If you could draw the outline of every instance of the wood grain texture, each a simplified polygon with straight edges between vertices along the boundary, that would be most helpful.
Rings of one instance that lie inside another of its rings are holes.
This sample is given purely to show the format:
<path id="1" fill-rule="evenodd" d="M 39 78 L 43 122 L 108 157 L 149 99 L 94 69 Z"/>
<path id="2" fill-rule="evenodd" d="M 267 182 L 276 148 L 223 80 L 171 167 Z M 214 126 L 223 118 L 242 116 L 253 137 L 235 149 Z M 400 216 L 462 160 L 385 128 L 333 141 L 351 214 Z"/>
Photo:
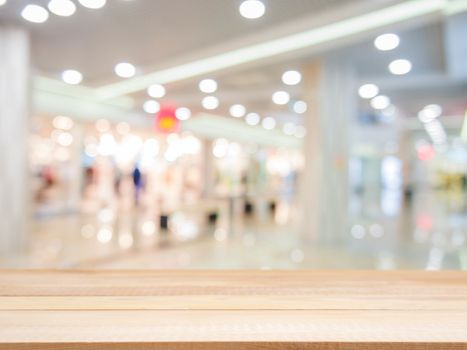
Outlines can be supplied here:
<path id="1" fill-rule="evenodd" d="M 0 349 L 52 349 L 167 349 L 171 350 L 200 349 L 365 349 L 416 349 L 467 349 L 467 274 L 463 272 L 406 272 L 332 271 L 98 271 L 0 271 Z"/>
<path id="2" fill-rule="evenodd" d="M 348 343 L 328 342 L 324 343 L 316 342 L 309 343 L 305 342 L 258 342 L 254 343 L 236 342 L 191 342 L 189 343 L 120 343 L 116 344 L 102 343 L 76 343 L 58 344 L 52 343 L 30 344 L 14 344 L 13 346 L 0 344 L 0 350 L 64 350 L 376 350 L 430 350 L 434 349 L 443 350 L 462 350 L 466 349 L 465 345 L 461 343 L 391 343 L 387 342 L 381 343 Z"/>

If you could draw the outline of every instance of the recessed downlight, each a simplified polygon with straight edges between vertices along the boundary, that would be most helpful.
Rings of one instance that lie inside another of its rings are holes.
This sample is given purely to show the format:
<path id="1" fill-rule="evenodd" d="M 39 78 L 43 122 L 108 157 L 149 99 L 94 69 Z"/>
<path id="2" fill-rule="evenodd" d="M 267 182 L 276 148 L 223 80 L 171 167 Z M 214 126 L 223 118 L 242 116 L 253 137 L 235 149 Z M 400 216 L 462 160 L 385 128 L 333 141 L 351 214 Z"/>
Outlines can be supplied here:
<path id="1" fill-rule="evenodd" d="M 71 69 L 69 70 L 65 70 L 62 74 L 61 76 L 63 81 L 68 84 L 73 85 L 77 85 L 81 83 L 83 79 L 83 78 L 82 74 L 79 71 Z"/>
<path id="2" fill-rule="evenodd" d="M 183 107 L 181 107 L 176 109 L 175 114 L 178 120 L 184 121 L 190 119 L 191 115 L 191 111 L 189 108 Z"/>
<path id="3" fill-rule="evenodd" d="M 379 91 L 379 87 L 374 84 L 369 83 L 361 86 L 360 87 L 358 91 L 358 93 L 360 97 L 365 99 L 369 99 L 373 98 L 378 95 Z"/>
<path id="4" fill-rule="evenodd" d="M 263 2 L 259 0 L 246 0 L 241 3 L 241 4 L 239 8 L 239 11 L 242 16 L 249 19 L 256 19 L 262 17 L 264 14 L 266 9 L 265 6 Z"/>
<path id="5" fill-rule="evenodd" d="M 21 11 L 21 16 L 26 20 L 33 23 L 43 23 L 48 20 L 49 15 L 48 11 L 44 8 L 42 6 L 34 5 L 28 5 Z"/>
<path id="6" fill-rule="evenodd" d="M 260 121 L 260 117 L 259 114 L 255 113 L 248 113 L 245 118 L 245 122 L 249 125 L 253 126 L 258 125 Z"/>
<path id="7" fill-rule="evenodd" d="M 409 60 L 405 59 L 398 59 L 391 62 L 388 67 L 391 73 L 395 75 L 404 75 L 410 72 L 412 68 L 412 64 Z"/>
<path id="8" fill-rule="evenodd" d="M 442 107 L 436 104 L 431 104 L 426 106 L 418 113 L 418 117 L 420 121 L 424 123 L 428 123 L 441 116 L 442 112 Z"/>
<path id="9" fill-rule="evenodd" d="M 229 110 L 231 116 L 236 118 L 240 118 L 244 116 L 246 112 L 246 108 L 243 105 L 239 104 L 234 104 L 236 105 L 232 105 Z"/>
<path id="10" fill-rule="evenodd" d="M 219 105 L 219 101 L 217 97 L 213 96 L 205 96 L 202 101 L 202 105 L 205 109 L 212 110 L 216 109 Z"/>
<path id="11" fill-rule="evenodd" d="M 272 99 L 274 103 L 279 105 L 283 105 L 287 104 L 290 100 L 290 94 L 285 91 L 278 91 L 273 94 Z"/>
<path id="12" fill-rule="evenodd" d="M 143 108 L 146 113 L 150 114 L 154 114 L 160 111 L 160 105 L 157 101 L 153 100 L 148 100 L 143 104 Z"/>
<path id="13" fill-rule="evenodd" d="M 371 106 L 375 109 L 382 110 L 388 107 L 391 103 L 390 99 L 386 96 L 382 95 L 381 95 L 374 97 L 370 102 Z"/>
<path id="14" fill-rule="evenodd" d="M 300 101 L 295 101 L 293 105 L 293 111 L 298 114 L 304 114 L 307 110 L 307 103 L 303 101 L 299 100 Z"/>
<path id="15" fill-rule="evenodd" d="M 212 79 L 204 79 L 200 81 L 199 86 L 200 91 L 206 93 L 212 93 L 216 91 L 218 87 L 218 85 L 216 81 Z"/>
<path id="16" fill-rule="evenodd" d="M 76 5 L 70 0 L 52 0 L 48 3 L 48 7 L 49 11 L 56 15 L 66 17 L 73 15 L 76 11 Z"/>
<path id="17" fill-rule="evenodd" d="M 154 98 L 161 98 L 166 95 L 166 90 L 164 86 L 160 84 L 152 84 L 154 85 L 150 85 L 147 90 L 149 96 L 153 97 Z"/>
<path id="18" fill-rule="evenodd" d="M 87 8 L 92 9 L 99 9 L 105 6 L 106 4 L 106 0 L 78 0 L 81 5 Z"/>
<path id="19" fill-rule="evenodd" d="M 263 128 L 267 130 L 271 130 L 275 128 L 277 123 L 275 119 L 271 117 L 266 117 L 262 120 L 261 124 Z"/>
<path id="20" fill-rule="evenodd" d="M 294 70 L 290 70 L 283 73 L 282 78 L 282 82 L 287 85 L 296 85 L 300 83 L 302 79 L 302 76 L 300 72 Z"/>
<path id="21" fill-rule="evenodd" d="M 124 62 L 117 64 L 114 69 L 115 73 L 120 77 L 125 78 L 129 78 L 133 77 L 136 73 L 136 69 L 135 66 L 127 62 Z"/>
<path id="22" fill-rule="evenodd" d="M 387 33 L 379 36 L 375 39 L 374 44 L 377 49 L 383 51 L 389 51 L 394 49 L 398 47 L 400 42 L 400 39 L 398 35 L 391 33 Z"/>

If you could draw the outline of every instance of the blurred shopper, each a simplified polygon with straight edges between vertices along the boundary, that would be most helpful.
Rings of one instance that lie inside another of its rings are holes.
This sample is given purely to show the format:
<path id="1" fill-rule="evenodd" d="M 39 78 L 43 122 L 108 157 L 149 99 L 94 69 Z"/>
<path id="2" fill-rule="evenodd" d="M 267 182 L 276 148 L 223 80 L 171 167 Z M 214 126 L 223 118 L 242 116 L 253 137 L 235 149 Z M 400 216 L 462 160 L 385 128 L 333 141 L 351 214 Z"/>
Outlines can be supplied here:
<path id="1" fill-rule="evenodd" d="M 138 164 L 136 164 L 132 174 L 134 187 L 135 202 L 135 206 L 138 207 L 139 205 L 142 188 L 143 187 L 142 174 L 138 166 Z"/>
<path id="2" fill-rule="evenodd" d="M 44 166 L 40 174 L 40 176 L 42 180 L 42 185 L 39 189 L 37 193 L 37 197 L 36 199 L 38 203 L 43 202 L 45 201 L 47 196 L 47 192 L 54 187 L 54 186 L 57 182 L 57 178 L 56 174 L 54 170 L 51 166 Z"/>

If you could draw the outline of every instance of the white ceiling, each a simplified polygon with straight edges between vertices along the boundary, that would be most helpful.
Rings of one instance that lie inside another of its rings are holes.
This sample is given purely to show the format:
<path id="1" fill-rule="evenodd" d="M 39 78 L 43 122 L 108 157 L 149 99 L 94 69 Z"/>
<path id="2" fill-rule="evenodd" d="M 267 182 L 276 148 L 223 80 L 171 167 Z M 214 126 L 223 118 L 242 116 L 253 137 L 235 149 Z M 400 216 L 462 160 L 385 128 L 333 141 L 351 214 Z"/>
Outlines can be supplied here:
<path id="1" fill-rule="evenodd" d="M 74 16 L 67 18 L 52 16 L 46 24 L 27 24 L 18 14 L 25 5 L 32 2 L 46 6 L 47 0 L 9 0 L 6 6 L 0 7 L 0 24 L 19 24 L 30 29 L 32 41 L 32 57 L 35 70 L 42 75 L 58 79 L 61 71 L 71 68 L 80 70 L 85 76 L 84 85 L 97 86 L 121 80 L 113 75 L 113 66 L 120 61 L 133 62 L 143 74 L 168 63 L 182 61 L 198 52 L 208 51 L 212 48 L 229 45 L 247 37 L 256 36 L 298 22 L 306 22 L 308 18 L 325 18 L 324 13 L 358 5 L 370 6 L 398 1 L 394 0 L 265 0 L 267 7 L 266 16 L 254 21 L 243 19 L 238 12 L 239 0 L 108 0 L 108 4 L 101 10 L 91 10 L 78 6 L 79 10 Z M 446 67 L 445 57 L 444 24 L 439 19 L 391 28 L 401 36 L 401 47 L 391 52 L 380 52 L 373 47 L 372 40 L 377 33 L 372 33 L 340 44 L 339 48 L 329 48 L 325 55 L 340 55 L 355 67 L 358 80 L 363 82 L 369 80 L 377 82 L 399 107 L 409 115 L 414 115 L 424 105 L 430 103 L 445 103 L 448 109 L 457 112 L 467 108 L 467 85 L 465 81 L 451 81 L 445 77 Z M 318 54 L 310 52 L 252 67 L 227 70 L 211 75 L 219 80 L 220 89 L 218 95 L 223 103 L 217 113 L 226 115 L 228 106 L 235 103 L 243 103 L 252 111 L 273 114 L 282 119 L 293 119 L 299 121 L 300 117 L 287 112 L 287 108 L 273 105 L 271 101 L 271 93 L 282 86 L 280 76 L 284 70 L 294 68 L 299 69 Z M 200 103 L 202 95 L 197 89 L 197 78 L 168 84 L 166 99 L 191 107 L 194 111 L 201 110 Z M 387 70 L 387 65 L 393 58 L 410 58 L 415 67 L 408 77 L 392 77 Z M 143 91 L 133 95 L 139 107 L 147 96 Z M 300 98 L 300 87 L 288 88 L 294 98 Z"/>
<path id="2" fill-rule="evenodd" d="M 51 16 L 47 23 L 38 25 L 23 22 L 19 14 L 25 5 L 32 2 L 31 0 L 9 0 L 8 4 L 0 9 L 0 22 L 9 21 L 26 25 L 32 32 L 32 53 L 35 66 L 40 72 L 56 76 L 65 69 L 74 67 L 84 73 L 88 85 L 107 83 L 116 79 L 113 73 L 113 66 L 120 61 L 130 61 L 142 70 L 182 57 L 188 56 L 192 53 L 233 40 L 323 11 L 330 8 L 358 2 L 360 0 L 267 0 L 267 14 L 260 19 L 252 21 L 241 17 L 238 11 L 240 0 L 110 0 L 103 9 L 92 10 L 79 6 L 76 14 L 67 18 Z M 34 3 L 46 5 L 49 0 L 35 0 Z"/>
<path id="3" fill-rule="evenodd" d="M 437 21 L 392 31 L 401 36 L 401 44 L 396 50 L 388 52 L 378 51 L 373 44 L 374 34 L 355 42 L 353 41 L 343 45 L 337 49 L 329 50 L 325 56 L 340 57 L 341 61 L 352 66 L 356 72 L 357 84 L 368 82 L 376 82 L 381 88 L 381 92 L 390 96 L 393 102 L 408 116 L 415 116 L 422 107 L 430 103 L 438 103 L 444 105 L 446 113 L 462 115 L 467 107 L 467 80 L 455 81 L 446 76 L 446 65 L 444 53 L 444 23 Z M 281 81 L 281 73 L 290 69 L 301 69 L 318 55 L 311 53 L 304 54 L 297 58 L 263 66 L 233 71 L 226 71 L 212 76 L 219 80 L 221 88 L 217 94 L 223 102 L 217 112 L 227 115 L 229 106 L 240 102 L 255 111 L 264 114 L 276 115 L 281 119 L 300 120 L 299 116 L 287 114 L 288 106 L 277 106 L 272 103 L 271 98 L 273 92 L 285 88 Z M 195 110 L 202 110 L 200 104 L 203 94 L 196 89 L 197 80 L 186 80 L 168 86 L 168 98 L 189 106 Z M 408 76 L 400 77 L 391 75 L 388 70 L 388 65 L 393 59 L 408 58 L 413 64 L 413 69 Z M 286 88 L 294 100 L 303 98 L 301 86 L 289 87 Z M 147 97 L 142 93 L 136 96 L 142 101 Z M 363 109 L 368 101 L 361 100 Z"/>

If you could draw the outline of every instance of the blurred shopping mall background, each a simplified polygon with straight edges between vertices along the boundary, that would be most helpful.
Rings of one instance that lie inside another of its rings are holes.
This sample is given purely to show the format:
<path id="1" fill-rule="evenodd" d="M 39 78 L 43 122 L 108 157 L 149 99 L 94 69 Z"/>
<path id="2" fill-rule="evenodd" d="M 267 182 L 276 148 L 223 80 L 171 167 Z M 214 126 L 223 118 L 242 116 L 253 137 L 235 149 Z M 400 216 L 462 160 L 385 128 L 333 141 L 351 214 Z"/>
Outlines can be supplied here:
<path id="1" fill-rule="evenodd" d="M 290 269 L 307 268 L 424 269 L 467 269 L 467 0 L 0 0 L 0 268 L 221 268 Z"/>

